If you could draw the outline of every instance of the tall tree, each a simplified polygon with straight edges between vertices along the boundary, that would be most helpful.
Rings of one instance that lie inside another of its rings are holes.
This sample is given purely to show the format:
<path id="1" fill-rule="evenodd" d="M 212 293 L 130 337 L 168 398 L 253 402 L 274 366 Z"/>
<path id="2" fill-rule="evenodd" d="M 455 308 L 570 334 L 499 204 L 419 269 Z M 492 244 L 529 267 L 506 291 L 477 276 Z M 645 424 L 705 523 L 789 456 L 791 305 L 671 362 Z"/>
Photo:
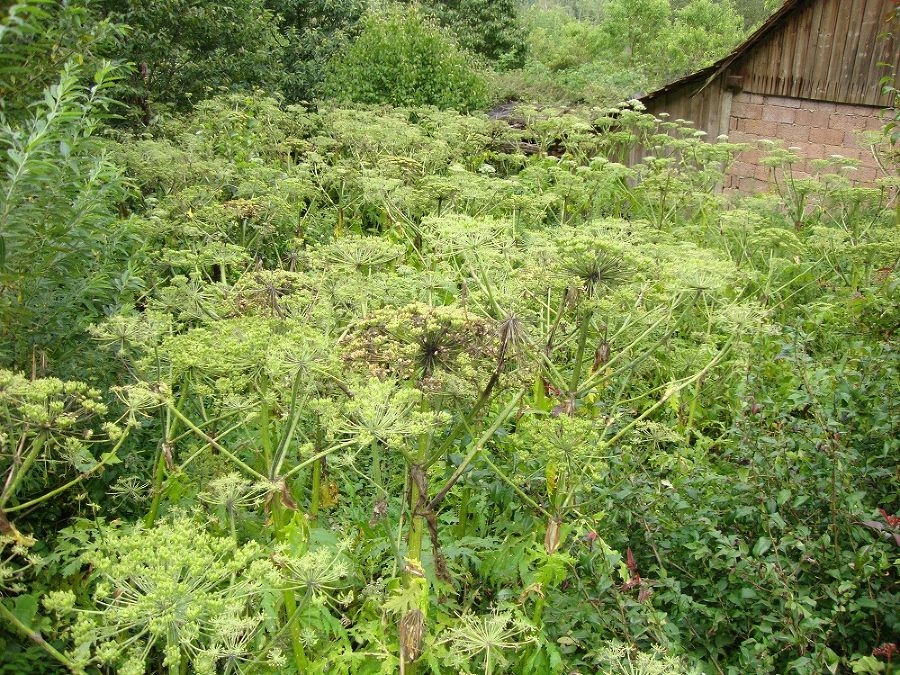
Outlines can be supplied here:
<path id="1" fill-rule="evenodd" d="M 331 62 L 326 83 L 326 92 L 335 99 L 366 103 L 388 103 L 399 106 L 432 105 L 466 111 L 479 107 L 487 101 L 485 82 L 475 68 L 470 55 L 460 49 L 447 35 L 416 7 L 391 7 L 384 11 L 373 11 L 366 16 L 360 36 L 346 52 L 339 55 Z"/>
<path id="2" fill-rule="evenodd" d="M 610 47 L 621 55 L 627 63 L 642 66 L 661 57 L 656 40 L 663 32 L 668 24 L 672 12 L 669 0 L 609 0 L 606 8 L 603 25 Z"/>
<path id="3" fill-rule="evenodd" d="M 162 101 L 181 107 L 217 91 L 258 87 L 277 87 L 282 78 L 280 59 L 284 41 L 279 32 L 276 14 L 261 0 L 232 0 L 225 4 L 208 0 L 100 0 L 97 5 L 105 15 L 131 27 L 128 36 L 119 43 L 114 55 L 136 65 L 134 89 L 141 100 Z"/>
<path id="4" fill-rule="evenodd" d="M 659 64 L 663 73 L 669 77 L 686 73 L 706 65 L 727 54 L 745 33 L 743 17 L 739 14 L 730 0 L 692 0 L 675 12 L 675 18 L 670 27 L 662 37 L 666 45 L 665 53 L 667 57 Z"/>
<path id="5" fill-rule="evenodd" d="M 443 25 L 449 28 L 454 34 L 461 46 L 473 52 L 504 65 L 519 65 L 524 55 L 524 32 L 518 17 L 519 3 L 515 0 L 431 0 L 425 3 L 425 8 L 435 15 Z"/>
<path id="6" fill-rule="evenodd" d="M 368 7 L 367 0 L 343 0 L 339 3 L 332 0 L 266 0 L 267 7 L 278 14 L 283 35 L 286 41 L 282 59 L 284 80 L 283 89 L 286 98 L 291 101 L 310 99 L 319 94 L 328 61 L 334 56 L 346 49 L 358 33 L 360 20 Z"/>

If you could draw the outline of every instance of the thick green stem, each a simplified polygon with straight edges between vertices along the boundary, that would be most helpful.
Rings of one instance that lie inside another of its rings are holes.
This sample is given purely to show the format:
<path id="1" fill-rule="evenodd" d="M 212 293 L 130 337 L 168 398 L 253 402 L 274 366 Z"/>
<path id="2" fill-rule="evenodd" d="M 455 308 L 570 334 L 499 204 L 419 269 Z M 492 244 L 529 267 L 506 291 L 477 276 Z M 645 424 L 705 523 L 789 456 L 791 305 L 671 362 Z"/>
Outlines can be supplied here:
<path id="1" fill-rule="evenodd" d="M 699 379 L 695 385 L 692 400 L 690 405 L 687 419 L 684 430 L 685 440 L 689 443 L 697 410 L 699 406 L 700 393 L 702 385 L 702 379 Z"/>
<path id="2" fill-rule="evenodd" d="M 520 391 L 513 398 L 507 406 L 500 412 L 491 425 L 482 435 L 472 447 L 451 477 L 428 504 L 427 510 L 434 510 L 443 500 L 468 467 L 484 445 L 496 432 L 517 407 L 524 393 Z"/>
<path id="3" fill-rule="evenodd" d="M 402 577 L 402 581 L 407 593 L 416 595 L 418 608 L 426 617 L 429 603 L 429 595 L 428 586 L 421 563 L 421 555 L 424 532 L 424 516 L 418 515 L 420 511 L 418 507 L 420 496 L 427 499 L 427 495 L 420 495 L 419 485 L 413 474 L 415 467 L 409 467 L 408 473 L 409 491 L 410 524 L 408 533 L 406 563 Z M 401 670 L 405 675 L 416 675 L 418 671 L 417 654 L 408 659 L 401 621 L 401 644 L 400 648 Z"/>
<path id="4" fill-rule="evenodd" d="M 310 505 L 310 520 L 313 522 L 317 521 L 320 504 L 321 476 L 322 465 L 321 461 L 317 461 L 313 464 L 312 473 L 311 500 Z"/>
<path id="5" fill-rule="evenodd" d="M 581 376 L 588 330 L 592 314 L 592 310 L 588 310 L 583 314 L 581 324 L 574 368 L 569 388 L 570 392 L 576 392 Z"/>
<path id="6" fill-rule="evenodd" d="M 40 433 L 35 438 L 23 462 L 17 470 L 13 467 L 14 473 L 12 479 L 7 485 L 0 497 L 0 508 L 3 508 L 8 500 L 14 496 L 19 484 L 23 478 L 28 472 L 42 449 L 46 439 L 46 434 Z"/>
<path id="7" fill-rule="evenodd" d="M 177 426 L 177 419 L 174 419 L 168 406 L 165 411 L 164 438 L 159 450 L 152 489 L 152 500 L 150 509 L 145 518 L 146 527 L 152 527 L 158 515 L 162 494 L 162 485 L 165 475 L 165 453 L 167 448 L 171 447 Z M 186 399 L 189 387 L 185 385 L 179 398 L 178 407 L 182 407 Z"/>
<path id="8" fill-rule="evenodd" d="M 152 527 L 158 514 L 162 493 L 162 483 L 164 478 L 165 464 L 165 459 L 164 452 L 160 451 L 155 469 L 152 493 L 153 496 L 149 512 L 145 515 L 145 526 Z"/>
<path id="9" fill-rule="evenodd" d="M 380 447 L 379 442 L 376 440 L 371 443 L 372 461 L 372 479 L 380 494 L 383 485 Z"/>
<path id="10" fill-rule="evenodd" d="M 466 487 L 462 489 L 460 496 L 460 501 L 458 513 L 458 522 L 455 530 L 455 534 L 457 538 L 465 537 L 466 533 L 469 515 L 469 506 L 471 495 L 471 488 Z"/>
<path id="11" fill-rule="evenodd" d="M 407 556 L 410 560 L 421 561 L 421 554 L 424 529 L 424 520 L 421 516 L 416 514 L 416 505 L 420 496 L 417 481 L 410 479 L 410 507 L 412 511 L 411 515 L 408 539 Z"/>
<path id="12" fill-rule="evenodd" d="M 124 434 L 111 451 L 102 457 L 101 461 L 88 470 L 82 473 L 77 477 L 63 485 L 40 496 L 23 503 L 7 508 L 5 512 L 13 512 L 29 508 L 61 493 L 85 479 L 106 465 L 115 458 L 118 451 L 128 434 Z"/>
<path id="13" fill-rule="evenodd" d="M 289 629 L 291 642 L 295 665 L 297 673 L 306 673 L 308 668 L 308 663 L 301 639 L 301 626 L 295 621 L 291 621 L 291 617 L 295 615 L 297 611 L 297 605 L 295 596 L 293 590 L 285 590 L 283 594 L 286 616 L 286 622 L 290 622 Z"/>
<path id="14" fill-rule="evenodd" d="M 178 662 L 169 663 L 168 670 L 169 675 L 180 675 L 180 664 L 184 659 L 184 655 L 182 653 Z M 177 644 L 173 628 L 169 630 L 167 637 L 167 647 L 171 647 Z M 170 651 L 167 648 L 166 652 Z"/>
<path id="15" fill-rule="evenodd" d="M 229 530 L 232 538 L 237 542 L 238 540 L 236 529 L 236 521 L 234 508 L 232 506 L 228 506 L 227 511 L 229 527 Z"/>
<path id="16" fill-rule="evenodd" d="M 545 597 L 539 596 L 536 602 L 532 618 L 532 623 L 537 626 L 542 626 L 542 615 L 545 603 Z"/>
<path id="17" fill-rule="evenodd" d="M 287 427 L 282 435 L 275 453 L 273 461 L 268 474 L 271 480 L 275 480 L 279 475 L 282 469 L 282 466 L 294 437 L 297 430 L 301 415 L 300 410 L 305 400 L 305 396 L 302 402 L 299 399 L 299 391 L 302 375 L 302 370 L 298 369 L 293 381 L 288 421 Z"/>
<path id="18" fill-rule="evenodd" d="M 208 442 L 216 450 L 227 457 L 238 466 L 258 479 L 265 480 L 265 476 L 254 469 L 241 460 L 194 424 L 191 420 L 186 417 L 173 405 L 167 402 L 167 404 L 172 413 L 194 433 Z"/>
<path id="19" fill-rule="evenodd" d="M 0 601 L 0 615 L 18 632 L 36 644 L 73 673 L 83 673 L 84 671 L 73 663 L 64 655 L 47 642 L 39 632 L 34 630 L 25 624 L 17 617 Z"/>
<path id="20" fill-rule="evenodd" d="M 285 614 L 285 621 L 283 625 L 288 627 L 295 668 L 297 673 L 304 673 L 308 671 L 308 663 L 301 637 L 301 626 L 294 620 L 298 615 L 298 606 L 294 588 L 285 588 L 282 592 Z M 276 537 L 283 542 L 288 538 L 286 528 L 292 519 L 295 512 L 285 507 L 279 500 L 275 500 L 272 511 L 273 519 L 276 524 Z"/>
<path id="21" fill-rule="evenodd" d="M 260 434 L 263 451 L 264 466 L 263 471 L 266 475 L 271 475 L 272 461 L 272 447 L 270 429 L 270 413 L 266 396 L 267 389 L 265 376 L 263 377 L 260 389 L 261 399 L 260 424 Z"/>

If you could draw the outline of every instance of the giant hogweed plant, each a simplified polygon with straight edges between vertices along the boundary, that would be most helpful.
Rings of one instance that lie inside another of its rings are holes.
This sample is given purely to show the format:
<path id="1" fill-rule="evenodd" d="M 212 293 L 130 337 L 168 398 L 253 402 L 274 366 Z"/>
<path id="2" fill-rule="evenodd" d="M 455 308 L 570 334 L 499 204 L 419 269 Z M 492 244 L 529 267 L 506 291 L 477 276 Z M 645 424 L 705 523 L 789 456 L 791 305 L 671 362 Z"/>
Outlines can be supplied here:
<path id="1" fill-rule="evenodd" d="M 644 115 L 631 104 L 582 117 L 524 110 L 522 127 L 429 109 L 282 109 L 271 99 L 234 96 L 207 101 L 199 113 L 166 121 L 158 136 L 109 144 L 142 194 L 127 202 L 137 213 L 127 222 L 147 243 L 137 264 L 147 287 L 133 303 L 95 323 L 91 335 L 108 356 L 103 377 L 119 381 L 107 395 L 83 384 L 8 373 L 4 390 L 5 523 L 0 609 L 10 626 L 71 670 L 107 667 L 132 672 L 439 672 L 443 670 L 530 673 L 601 669 L 617 672 L 742 672 L 864 667 L 895 629 L 896 584 L 887 521 L 878 529 L 877 507 L 893 518 L 891 384 L 897 378 L 887 338 L 896 330 L 896 242 L 882 209 L 891 200 L 828 176 L 803 195 L 746 199 L 738 211 L 711 188 L 737 147 L 707 144 L 681 123 Z M 51 506 L 63 517 L 92 514 L 55 538 L 37 507 Z M 633 168 L 623 163 L 638 143 L 652 146 L 647 160 Z M 849 325 L 860 326 L 853 349 L 840 357 Z M 50 556 L 38 557 L 33 538 L 47 539 Z M 106 509 L 137 523 L 103 522 Z M 38 596 L 55 618 L 38 615 Z M 794 227 L 801 198 L 803 227 Z"/>

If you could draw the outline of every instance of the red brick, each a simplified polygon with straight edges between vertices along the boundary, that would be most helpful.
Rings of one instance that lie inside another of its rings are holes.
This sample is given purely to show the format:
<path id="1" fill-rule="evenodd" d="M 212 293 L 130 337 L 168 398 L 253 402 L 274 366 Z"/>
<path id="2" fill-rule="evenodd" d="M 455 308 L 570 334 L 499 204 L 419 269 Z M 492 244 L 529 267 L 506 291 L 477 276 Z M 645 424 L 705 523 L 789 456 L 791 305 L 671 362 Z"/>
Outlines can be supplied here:
<path id="1" fill-rule="evenodd" d="M 834 155 L 838 155 L 845 158 L 856 159 L 858 152 L 853 148 L 848 148 L 842 145 L 838 146 L 828 145 L 824 145 L 824 158 L 829 159 Z"/>
<path id="2" fill-rule="evenodd" d="M 756 120 L 742 120 L 742 130 L 748 133 L 767 138 L 774 138 L 777 132 L 777 125 L 775 122 Z"/>
<path id="3" fill-rule="evenodd" d="M 876 169 L 871 167 L 860 167 L 857 171 L 852 173 L 852 181 L 864 183 L 873 183 L 879 175 Z"/>
<path id="4" fill-rule="evenodd" d="M 774 106 L 770 105 L 763 108 L 762 119 L 768 121 L 772 121 L 782 123 L 793 123 L 796 116 L 796 110 L 791 108 L 787 108 L 779 106 Z"/>
<path id="5" fill-rule="evenodd" d="M 843 114 L 867 116 L 871 114 L 872 108 L 853 104 L 837 103 L 835 105 L 835 112 Z"/>
<path id="6" fill-rule="evenodd" d="M 844 132 L 840 130 L 823 128 L 810 128 L 808 138 L 811 143 L 833 145 L 839 145 L 843 143 Z"/>
<path id="7" fill-rule="evenodd" d="M 780 106 L 788 108 L 800 108 L 803 102 L 801 99 L 775 96 L 766 96 L 764 102 L 765 105 L 771 105 Z"/>
<path id="8" fill-rule="evenodd" d="M 754 170 L 753 175 L 756 179 L 764 182 L 769 180 L 771 173 L 771 168 L 763 165 L 757 165 Z"/>
<path id="9" fill-rule="evenodd" d="M 816 159 L 818 156 L 816 151 L 822 147 L 817 145 L 804 142 L 796 145 L 800 148 L 794 152 L 805 160 Z"/>
<path id="10" fill-rule="evenodd" d="M 861 116 L 855 115 L 847 115 L 839 113 L 832 113 L 829 124 L 829 128 L 834 129 L 838 129 L 844 131 L 854 130 L 865 127 L 865 120 Z"/>
<path id="11" fill-rule="evenodd" d="M 825 156 L 825 146 L 821 144 L 811 143 L 805 146 L 804 153 L 807 158 L 811 160 L 818 159 L 823 159 Z M 815 130 L 811 130 L 811 132 Z"/>
<path id="12" fill-rule="evenodd" d="M 797 170 L 806 174 L 811 174 L 816 173 L 812 165 L 813 160 L 805 159 L 796 165 L 795 165 Z"/>
<path id="13" fill-rule="evenodd" d="M 733 143 L 740 143 L 751 142 L 757 140 L 753 137 L 749 136 L 744 132 L 735 129 L 728 132 L 729 141 Z"/>
<path id="14" fill-rule="evenodd" d="M 858 131 L 849 131 L 844 134 L 843 146 L 857 149 L 861 149 L 864 145 L 862 137 L 861 139 Z"/>
<path id="15" fill-rule="evenodd" d="M 859 154 L 859 158 L 861 161 L 863 166 L 868 166 L 877 167 L 878 165 L 872 154 L 871 148 L 866 148 L 864 149 L 860 149 Z"/>
<path id="16" fill-rule="evenodd" d="M 750 119 L 761 119 L 764 113 L 764 109 L 762 105 L 736 102 L 732 104 L 732 108 L 731 113 L 734 117 Z"/>
<path id="17" fill-rule="evenodd" d="M 886 123 L 886 121 L 877 116 L 872 115 L 866 118 L 866 129 L 872 131 L 880 131 Z"/>
<path id="18" fill-rule="evenodd" d="M 794 122 L 798 124 L 811 127 L 818 127 L 827 128 L 830 120 L 830 113 L 826 111 L 802 109 L 804 110 L 798 110 Z"/>
<path id="19" fill-rule="evenodd" d="M 832 103 L 817 101 L 808 102 L 810 108 L 818 111 L 825 112 L 834 112 L 836 109 L 836 104 Z"/>
<path id="20" fill-rule="evenodd" d="M 741 98 L 747 97 L 747 101 L 752 104 L 762 104 L 764 101 L 764 96 L 760 94 L 741 94 L 740 97 Z"/>
<path id="21" fill-rule="evenodd" d="M 735 162 L 731 168 L 731 173 L 739 178 L 745 178 L 748 176 L 752 176 L 755 168 L 753 165 L 745 162 Z"/>
<path id="22" fill-rule="evenodd" d="M 777 136 L 785 141 L 790 145 L 808 141 L 810 134 L 810 130 L 808 127 L 791 124 L 778 124 Z"/>
<path id="23" fill-rule="evenodd" d="M 747 192 L 749 193 L 761 191 L 765 186 L 765 184 L 751 177 L 740 178 L 738 185 L 741 192 Z"/>
<path id="24" fill-rule="evenodd" d="M 810 178 L 811 174 L 806 170 L 806 167 L 798 166 L 793 166 L 792 169 L 791 175 L 794 180 L 800 180 Z"/>

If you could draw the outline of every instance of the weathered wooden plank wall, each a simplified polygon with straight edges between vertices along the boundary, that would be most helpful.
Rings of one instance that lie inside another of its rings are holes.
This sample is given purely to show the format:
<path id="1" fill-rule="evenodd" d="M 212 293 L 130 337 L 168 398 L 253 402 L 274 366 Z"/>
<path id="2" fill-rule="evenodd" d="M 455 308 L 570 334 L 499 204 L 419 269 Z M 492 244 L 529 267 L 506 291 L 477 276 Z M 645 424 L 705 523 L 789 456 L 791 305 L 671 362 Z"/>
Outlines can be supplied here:
<path id="1" fill-rule="evenodd" d="M 900 47 L 895 37 L 888 35 L 885 19 L 893 7 L 893 0 L 806 0 L 797 4 L 797 8 L 786 16 L 753 46 L 732 62 L 720 76 L 735 75 L 743 78 L 743 88 L 746 92 L 854 104 L 879 106 L 888 104 L 888 98 L 881 94 L 880 79 L 889 72 L 889 68 L 877 65 L 884 62 L 900 69 Z"/>
<path id="2" fill-rule="evenodd" d="M 728 112 L 727 98 L 731 91 L 741 90 L 748 93 L 859 105 L 886 106 L 890 99 L 881 93 L 880 79 L 893 68 L 900 73 L 900 41 L 888 33 L 886 19 L 894 6 L 894 0 L 788 0 L 789 10 L 762 29 L 761 33 L 718 66 L 688 77 L 646 98 L 645 103 L 650 113 L 668 112 L 672 118 L 689 120 L 714 139 L 728 123 L 721 117 Z"/>

